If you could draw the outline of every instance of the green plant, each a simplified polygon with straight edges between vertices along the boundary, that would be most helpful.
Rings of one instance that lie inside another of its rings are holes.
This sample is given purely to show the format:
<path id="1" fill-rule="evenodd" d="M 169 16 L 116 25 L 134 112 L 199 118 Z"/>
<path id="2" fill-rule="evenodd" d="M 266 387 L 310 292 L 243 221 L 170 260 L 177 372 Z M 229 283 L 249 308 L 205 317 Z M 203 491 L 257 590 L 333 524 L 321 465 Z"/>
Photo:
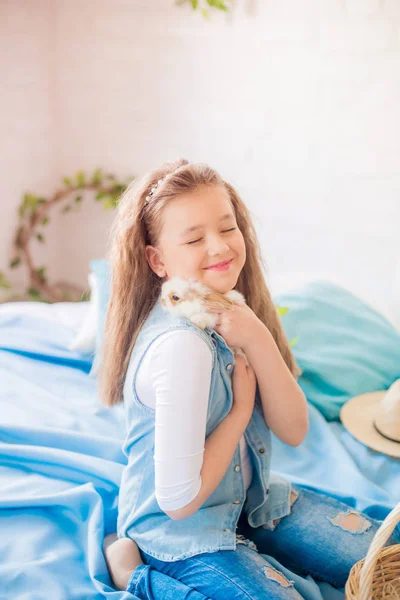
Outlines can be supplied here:
<path id="1" fill-rule="evenodd" d="M 84 197 L 84 192 L 91 192 L 106 211 L 117 207 L 119 198 L 126 188 L 129 182 L 121 182 L 112 174 L 104 174 L 101 169 L 97 169 L 88 177 L 84 171 L 80 171 L 73 177 L 66 177 L 62 179 L 63 187 L 59 189 L 48 199 L 29 192 L 25 193 L 18 209 L 19 221 L 13 243 L 14 255 L 9 264 L 9 269 L 14 269 L 25 263 L 28 269 L 29 283 L 26 293 L 33 300 L 52 302 L 71 300 L 71 294 L 48 282 L 45 266 L 37 267 L 34 263 L 30 244 L 35 240 L 40 243 L 45 243 L 44 229 L 50 222 L 50 212 L 56 205 L 64 204 L 60 212 L 64 214 L 73 211 L 79 211 Z M 11 289 L 11 285 L 5 274 L 0 271 L 0 288 Z"/>
<path id="2" fill-rule="evenodd" d="M 215 9 L 226 12 L 230 9 L 229 5 L 231 0 L 175 0 L 175 3 L 178 5 L 190 4 L 193 10 L 197 11 L 198 10 L 202 13 L 203 17 L 208 19 L 210 15 L 209 9 Z"/>

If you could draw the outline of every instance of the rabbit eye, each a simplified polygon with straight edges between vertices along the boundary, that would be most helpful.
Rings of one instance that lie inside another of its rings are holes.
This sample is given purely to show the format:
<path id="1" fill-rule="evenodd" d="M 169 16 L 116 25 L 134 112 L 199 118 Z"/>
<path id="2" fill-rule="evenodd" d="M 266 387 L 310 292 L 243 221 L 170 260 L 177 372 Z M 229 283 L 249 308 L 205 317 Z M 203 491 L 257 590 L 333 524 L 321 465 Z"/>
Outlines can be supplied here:
<path id="1" fill-rule="evenodd" d="M 173 295 L 172 298 L 172 300 L 177 301 L 181 300 L 180 299 L 179 296 L 175 295 Z"/>

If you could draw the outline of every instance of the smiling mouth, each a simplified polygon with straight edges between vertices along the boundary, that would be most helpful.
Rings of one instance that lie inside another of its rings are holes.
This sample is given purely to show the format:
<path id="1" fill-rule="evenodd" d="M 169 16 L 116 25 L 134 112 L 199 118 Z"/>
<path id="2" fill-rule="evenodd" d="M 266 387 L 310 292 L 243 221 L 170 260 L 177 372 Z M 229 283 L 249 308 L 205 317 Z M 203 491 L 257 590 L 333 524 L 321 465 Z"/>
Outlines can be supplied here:
<path id="1" fill-rule="evenodd" d="M 210 266 L 205 268 L 206 270 L 209 269 L 222 268 L 229 265 L 232 261 L 234 259 L 229 259 L 231 260 L 224 261 L 217 264 L 213 265 Z"/>

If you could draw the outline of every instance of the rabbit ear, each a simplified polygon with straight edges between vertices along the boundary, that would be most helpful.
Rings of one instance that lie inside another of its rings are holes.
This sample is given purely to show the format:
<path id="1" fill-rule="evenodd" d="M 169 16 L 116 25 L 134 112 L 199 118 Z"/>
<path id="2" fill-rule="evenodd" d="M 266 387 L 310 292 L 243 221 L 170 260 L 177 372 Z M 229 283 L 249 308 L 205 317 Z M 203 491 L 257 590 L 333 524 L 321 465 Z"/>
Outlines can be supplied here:
<path id="1" fill-rule="evenodd" d="M 217 311 L 227 311 L 232 310 L 234 305 L 233 301 L 228 298 L 222 294 L 214 291 L 208 293 L 203 296 L 203 302 L 206 307 Z"/>

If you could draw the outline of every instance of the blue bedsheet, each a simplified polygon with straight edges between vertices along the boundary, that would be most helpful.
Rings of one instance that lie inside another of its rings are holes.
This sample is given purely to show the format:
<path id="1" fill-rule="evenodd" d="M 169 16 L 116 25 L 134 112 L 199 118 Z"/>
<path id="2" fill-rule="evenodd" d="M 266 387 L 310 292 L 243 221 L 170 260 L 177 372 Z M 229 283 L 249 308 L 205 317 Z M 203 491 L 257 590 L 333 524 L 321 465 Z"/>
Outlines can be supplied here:
<path id="1" fill-rule="evenodd" d="M 121 450 L 124 433 L 123 405 L 107 410 L 97 402 L 96 381 L 88 377 L 91 366 L 91 357 L 66 349 L 75 333 L 70 327 L 8 310 L 4 315 L 0 308 L 0 529 L 0 598 L 15 598 L 28 600 L 95 599 L 111 596 L 117 600 L 135 598 L 127 592 L 116 592 L 111 584 L 102 551 L 103 538 L 116 529 L 118 489 L 125 458 Z M 383 519 L 400 498 L 400 460 L 384 456 L 366 448 L 351 437 L 338 422 L 329 422 L 310 404 L 310 430 L 303 444 L 296 448 L 287 446 L 273 437 L 273 470 L 293 481 L 329 493 L 376 518 Z M 308 581 L 315 589 L 314 599 L 341 600 L 344 595 L 327 584 L 316 582 L 309 576 Z"/>

